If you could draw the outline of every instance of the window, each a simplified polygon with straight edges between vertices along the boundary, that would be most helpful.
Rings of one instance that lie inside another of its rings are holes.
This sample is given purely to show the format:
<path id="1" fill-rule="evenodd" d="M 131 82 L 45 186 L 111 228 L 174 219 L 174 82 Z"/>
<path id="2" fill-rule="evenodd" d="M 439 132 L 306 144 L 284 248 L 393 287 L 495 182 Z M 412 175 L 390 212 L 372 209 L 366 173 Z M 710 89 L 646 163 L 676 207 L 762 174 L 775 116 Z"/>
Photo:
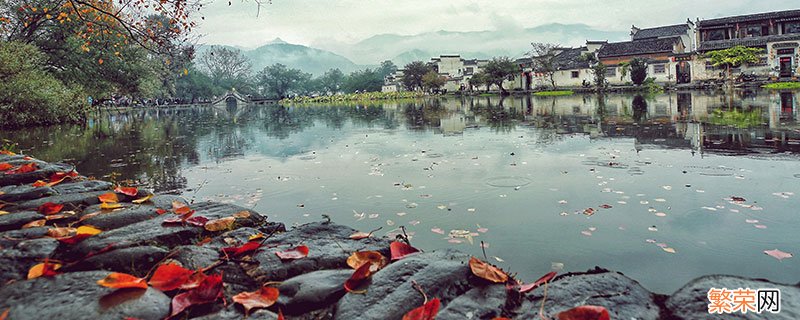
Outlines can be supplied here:
<path id="1" fill-rule="evenodd" d="M 653 67 L 653 73 L 656 74 L 662 74 L 666 72 L 666 69 L 665 64 L 654 64 Z"/>
<path id="2" fill-rule="evenodd" d="M 714 30 L 711 30 L 706 32 L 705 40 L 707 41 L 724 40 L 728 38 L 728 37 L 727 33 L 725 29 L 718 29 Z"/>
<path id="3" fill-rule="evenodd" d="M 768 35 L 763 33 L 764 26 L 762 25 L 748 25 L 745 29 L 745 37 L 756 37 L 764 35 Z"/>
<path id="4" fill-rule="evenodd" d="M 571 74 L 571 78 L 579 78 L 580 74 L 580 72 L 578 71 L 572 71 Z"/>
<path id="5" fill-rule="evenodd" d="M 616 67 L 608 67 L 605 72 L 605 76 L 610 77 L 616 76 Z"/>
<path id="6" fill-rule="evenodd" d="M 800 33 L 800 22 L 789 22 L 785 24 L 784 23 L 783 33 L 785 34 L 796 33 Z"/>

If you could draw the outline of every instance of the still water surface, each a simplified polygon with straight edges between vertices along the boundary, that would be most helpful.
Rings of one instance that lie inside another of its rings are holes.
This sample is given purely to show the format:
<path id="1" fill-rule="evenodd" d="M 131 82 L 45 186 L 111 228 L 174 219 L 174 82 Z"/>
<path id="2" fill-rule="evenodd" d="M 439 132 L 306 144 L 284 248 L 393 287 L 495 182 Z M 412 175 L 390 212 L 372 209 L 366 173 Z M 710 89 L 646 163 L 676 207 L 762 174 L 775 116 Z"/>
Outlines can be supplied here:
<path id="1" fill-rule="evenodd" d="M 530 281 L 549 271 L 552 263 L 563 263 L 565 271 L 582 271 L 597 266 L 621 271 L 655 292 L 669 293 L 698 275 L 721 273 L 764 278 L 787 283 L 800 282 L 800 258 L 778 260 L 763 253 L 771 248 L 800 254 L 800 131 L 797 93 L 738 93 L 732 97 L 694 92 L 652 96 L 608 95 L 601 99 L 593 95 L 552 98 L 451 98 L 400 103 L 390 102 L 368 106 L 263 106 L 232 109 L 197 108 L 104 113 L 85 126 L 68 125 L 0 133 L 0 137 L 17 141 L 24 152 L 45 160 L 74 162 L 82 174 L 118 181 L 129 180 L 157 191 L 181 194 L 188 199 L 230 202 L 256 210 L 288 225 L 320 220 L 324 213 L 334 221 L 365 231 L 381 227 L 378 235 L 394 234 L 404 225 L 415 246 L 425 250 L 456 248 L 481 257 L 481 241 L 490 261 Z M 745 198 L 743 202 L 731 201 L 732 196 Z"/>

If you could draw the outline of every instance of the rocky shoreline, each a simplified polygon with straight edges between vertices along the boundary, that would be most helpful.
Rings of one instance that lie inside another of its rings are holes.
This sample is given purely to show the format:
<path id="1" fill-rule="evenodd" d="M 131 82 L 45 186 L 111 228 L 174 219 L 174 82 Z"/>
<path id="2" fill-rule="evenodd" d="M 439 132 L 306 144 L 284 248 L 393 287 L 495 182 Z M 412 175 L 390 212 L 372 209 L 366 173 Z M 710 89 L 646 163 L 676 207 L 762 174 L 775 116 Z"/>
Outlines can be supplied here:
<path id="1" fill-rule="evenodd" d="M 706 294 L 709 288 L 777 288 L 781 290 L 781 313 L 761 314 L 756 318 L 773 319 L 800 319 L 800 285 L 782 285 L 763 280 L 720 275 L 704 276 L 689 283 L 670 296 L 652 293 L 621 273 L 598 268 L 586 272 L 561 274 L 548 283 L 546 297 L 542 288 L 522 294 L 502 284 L 495 284 L 477 277 L 470 271 L 468 255 L 454 250 L 443 250 L 414 254 L 393 262 L 374 274 L 363 293 L 347 292 L 342 285 L 354 272 L 347 264 L 348 257 L 355 251 L 374 250 L 389 258 L 392 239 L 371 237 L 351 239 L 354 229 L 327 221 L 311 223 L 287 230 L 282 223 L 272 222 L 259 213 L 233 205 L 208 202 L 190 204 L 175 196 L 154 195 L 137 189 L 135 194 L 116 193 L 119 199 L 111 209 L 97 198 L 114 190 L 112 183 L 76 176 L 53 182 L 74 170 L 71 165 L 49 163 L 23 156 L 0 154 L 0 163 L 11 167 L 0 173 L 0 315 L 7 310 L 7 319 L 165 319 L 171 314 L 171 300 L 180 290 L 163 292 L 152 287 L 145 289 L 113 289 L 98 285 L 97 281 L 115 271 L 145 278 L 160 264 L 175 263 L 192 270 L 202 269 L 207 274 L 222 274 L 224 299 L 192 307 L 174 317 L 184 319 L 242 319 L 245 315 L 243 307 L 230 300 L 235 294 L 257 290 L 266 282 L 279 289 L 279 299 L 271 307 L 250 312 L 248 319 L 277 319 L 279 308 L 288 319 L 401 319 L 405 313 L 424 304 L 419 287 L 431 298 L 440 298 L 441 306 L 436 319 L 490 319 L 503 316 L 513 319 L 536 319 L 542 309 L 545 317 L 553 319 L 557 313 L 581 305 L 605 306 L 613 319 L 716 319 L 745 318 L 744 314 L 708 315 Z M 164 224 L 164 220 L 175 215 L 167 211 L 177 200 L 194 210 L 193 217 L 203 217 L 210 221 L 235 216 L 235 222 L 224 230 L 212 231 L 187 223 Z M 72 244 L 54 236 L 53 228 L 92 226 L 102 231 Z M 262 234 L 258 251 L 233 259 L 223 252 L 223 248 L 242 245 L 258 234 Z M 55 275 L 27 279 L 30 268 L 46 259 L 63 265 Z M 302 244 L 309 248 L 308 256 L 284 262 L 274 254 Z M 48 202 L 64 206 L 55 213 L 42 211 Z M 30 172 L 9 173 L 24 165 L 30 166 Z"/>

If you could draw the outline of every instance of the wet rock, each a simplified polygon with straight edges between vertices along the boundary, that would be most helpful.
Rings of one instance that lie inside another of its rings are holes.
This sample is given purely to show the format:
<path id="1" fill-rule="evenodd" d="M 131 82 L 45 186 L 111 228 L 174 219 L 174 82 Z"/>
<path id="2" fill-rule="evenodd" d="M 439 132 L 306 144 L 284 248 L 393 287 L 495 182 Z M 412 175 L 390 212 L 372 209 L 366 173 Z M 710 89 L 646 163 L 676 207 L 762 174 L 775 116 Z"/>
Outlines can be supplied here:
<path id="1" fill-rule="evenodd" d="M 77 193 L 99 191 L 103 191 L 107 192 L 110 191 L 113 185 L 109 182 L 98 180 L 82 180 L 76 181 L 64 182 L 53 187 L 52 188 L 59 194 L 72 194 Z"/>
<path id="2" fill-rule="evenodd" d="M 116 209 L 112 211 L 104 211 L 99 208 L 94 206 L 88 208 L 83 212 L 95 212 L 100 211 L 104 213 L 87 219 L 83 221 L 83 224 L 94 226 L 102 230 L 107 230 L 116 229 L 125 226 L 154 218 L 160 216 L 156 212 L 156 208 L 152 206 L 144 206 L 128 203 L 124 203 L 122 209 Z"/>
<path id="3" fill-rule="evenodd" d="M 489 319 L 500 316 L 508 298 L 508 291 L 504 284 L 494 284 L 492 285 L 482 285 L 471 289 L 464 294 L 455 298 L 446 305 L 438 314 L 436 319 L 443 320 L 482 319 Z"/>
<path id="4" fill-rule="evenodd" d="M 560 276 L 548 285 L 548 294 L 544 306 L 544 315 L 549 318 L 554 318 L 557 313 L 582 305 L 596 305 L 605 307 L 609 312 L 612 319 L 659 319 L 660 309 L 656 303 L 654 295 L 644 288 L 636 281 L 627 277 L 620 273 L 597 268 L 587 273 L 576 273 Z M 543 296 L 543 289 L 539 288 L 531 292 L 527 293 L 519 310 L 520 314 L 514 319 L 530 319 L 539 318 L 539 312 Z"/>
<path id="5" fill-rule="evenodd" d="M 37 164 L 38 170 L 32 172 L 16 174 L 4 174 L 0 175 L 0 186 L 31 184 L 38 180 L 48 180 L 51 175 L 57 172 L 66 172 L 74 170 L 74 166 L 66 164 L 53 164 L 33 159 L 31 160 L 22 160 L 2 161 L 14 165 L 26 164 L 32 162 Z"/>
<path id="6" fill-rule="evenodd" d="M 18 202 L 36 199 L 56 194 L 55 190 L 49 187 L 34 187 L 30 185 L 24 185 L 20 186 L 7 186 L 0 188 L 0 201 L 9 202 Z"/>
<path id="7" fill-rule="evenodd" d="M 0 288 L 0 311 L 10 307 L 9 319 L 110 319 L 117 320 L 129 317 L 144 319 L 164 319 L 170 312 L 170 298 L 163 293 L 153 288 L 143 289 L 121 289 L 117 290 L 96 285 L 96 281 L 107 276 L 111 272 L 103 271 L 89 271 L 86 272 L 67 273 L 48 278 L 43 277 L 25 281 L 19 281 Z"/>
<path id="8" fill-rule="evenodd" d="M 296 314 L 305 313 L 310 310 L 319 309 L 335 303 L 345 294 L 343 284 L 352 274 L 354 270 L 350 269 L 339 269 L 337 270 L 324 270 L 312 272 L 294 277 L 281 283 L 279 287 L 280 294 L 278 303 L 282 305 L 284 311 L 288 314 Z"/>
<path id="9" fill-rule="evenodd" d="M 214 313 L 198 317 L 191 318 L 197 320 L 242 320 L 245 316 L 243 309 L 238 305 L 231 305 L 226 308 Z M 258 309 L 254 310 L 251 310 L 250 314 L 246 317 L 249 320 L 277 320 L 278 315 L 268 310 Z"/>
<path id="10" fill-rule="evenodd" d="M 248 270 L 248 274 L 259 282 L 280 281 L 308 272 L 325 269 L 342 269 L 349 268 L 346 264 L 346 260 L 354 251 L 369 250 L 381 251 L 385 256 L 389 255 L 389 240 L 384 238 L 370 238 L 359 240 L 349 239 L 349 235 L 357 231 L 351 228 L 333 223 L 316 222 L 300 226 L 284 233 L 275 234 L 264 242 L 264 246 L 270 249 L 264 249 L 264 252 L 258 254 L 253 258 L 260 263 Z M 309 247 L 309 253 L 306 258 L 282 262 L 274 252 L 282 251 L 301 244 Z"/>
<path id="11" fill-rule="evenodd" d="M 57 195 L 45 198 L 37 199 L 19 203 L 11 208 L 15 210 L 34 209 L 47 202 L 51 202 L 64 205 L 64 211 L 71 210 L 80 210 L 81 208 L 100 203 L 97 197 L 108 191 L 93 191 L 91 192 L 85 192 L 62 195 Z"/>
<path id="12" fill-rule="evenodd" d="M 149 203 L 158 208 L 162 208 L 168 210 L 172 208 L 172 202 L 177 201 L 183 203 L 188 204 L 182 197 L 173 195 L 155 195 L 150 199 Z"/>
<path id="13" fill-rule="evenodd" d="M 173 249 L 173 254 L 171 254 L 171 259 L 177 261 L 185 268 L 195 270 L 209 266 L 219 259 L 219 253 L 215 250 L 204 246 L 188 245 L 180 246 Z"/>
<path id="14" fill-rule="evenodd" d="M 30 268 L 44 259 L 51 256 L 58 246 L 58 241 L 51 238 L 44 238 L 40 239 L 23 240 L 8 246 L 4 245 L 2 250 L 0 250 L 0 284 L 5 283 L 10 280 L 21 280 L 27 278 L 27 273 Z M 0 293 L 0 297 L 4 296 Z"/>
<path id="15" fill-rule="evenodd" d="M 756 290 L 764 288 L 774 288 L 780 290 L 781 311 L 775 314 L 763 311 L 755 318 L 772 319 L 800 319 L 800 286 L 796 285 L 793 286 L 773 283 L 765 280 L 751 279 L 741 277 L 724 275 L 710 275 L 695 279 L 674 293 L 666 302 L 666 306 L 670 313 L 670 318 L 691 320 L 696 319 L 753 319 L 752 311 L 746 316 L 740 312 L 735 312 L 727 314 L 709 314 L 707 292 L 712 288 L 734 290 L 739 288 Z"/>
<path id="16" fill-rule="evenodd" d="M 0 232 L 0 246 L 5 247 L 13 246 L 20 241 L 30 239 L 34 239 L 41 238 L 47 236 L 49 228 L 45 227 L 36 227 L 34 228 L 30 228 Z"/>
<path id="17" fill-rule="evenodd" d="M 337 303 L 335 319 L 401 319 L 405 313 L 423 304 L 424 299 L 417 289 L 411 283 L 416 282 L 424 289 L 429 297 L 438 297 L 445 308 L 448 303 L 477 285 L 470 282 L 471 275 L 467 262 L 470 256 L 454 250 L 443 250 L 435 252 L 416 254 L 390 264 L 386 267 L 374 274 L 365 294 L 356 294 L 348 293 Z"/>
<path id="18" fill-rule="evenodd" d="M 114 250 L 96 255 L 84 260 L 77 264 L 68 268 L 63 268 L 65 272 L 97 270 L 104 270 L 127 273 L 140 277 L 144 276 L 160 261 L 167 255 L 168 251 L 161 248 L 150 246 L 134 247 Z"/>
<path id="19" fill-rule="evenodd" d="M 17 212 L 0 215 L 0 232 L 4 231 L 15 230 L 30 222 L 44 218 L 45 216 L 35 211 L 20 211 L 22 212 Z"/>

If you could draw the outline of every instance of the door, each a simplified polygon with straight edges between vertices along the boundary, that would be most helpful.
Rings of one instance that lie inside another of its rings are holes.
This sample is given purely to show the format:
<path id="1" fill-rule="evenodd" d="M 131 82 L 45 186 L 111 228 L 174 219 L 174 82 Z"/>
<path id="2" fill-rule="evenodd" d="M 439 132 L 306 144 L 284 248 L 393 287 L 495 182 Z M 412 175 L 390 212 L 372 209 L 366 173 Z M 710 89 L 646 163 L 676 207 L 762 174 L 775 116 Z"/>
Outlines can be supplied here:
<path id="1" fill-rule="evenodd" d="M 790 57 L 781 57 L 780 60 L 780 77 L 790 77 L 792 76 L 792 72 L 791 68 L 792 64 L 792 58 Z"/>
<path id="2" fill-rule="evenodd" d="M 677 75 L 676 82 L 679 84 L 685 83 L 689 83 L 691 81 L 690 66 L 689 64 L 684 61 L 682 61 L 676 65 L 676 77 Z"/>

